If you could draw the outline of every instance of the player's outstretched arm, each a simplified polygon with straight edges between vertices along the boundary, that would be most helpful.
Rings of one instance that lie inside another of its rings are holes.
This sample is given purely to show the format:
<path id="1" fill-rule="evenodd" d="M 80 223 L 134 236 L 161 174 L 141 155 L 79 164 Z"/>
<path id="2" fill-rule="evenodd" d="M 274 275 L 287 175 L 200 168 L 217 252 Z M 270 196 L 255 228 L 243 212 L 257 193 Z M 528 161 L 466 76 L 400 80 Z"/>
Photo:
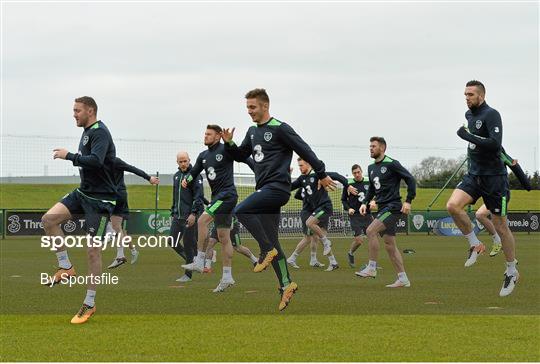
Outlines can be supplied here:
<path id="1" fill-rule="evenodd" d="M 150 181 L 152 177 L 142 170 L 134 166 L 129 164 L 118 157 L 116 157 L 115 160 L 115 169 L 126 172 L 130 172 L 148 181 Z"/>
<path id="2" fill-rule="evenodd" d="M 227 152 L 233 157 L 235 161 L 240 162 L 245 162 L 247 158 L 251 155 L 251 141 L 247 132 L 246 135 L 240 146 L 236 145 L 233 140 L 233 136 L 235 128 L 230 129 L 226 127 L 223 131 L 222 136 Z"/>
<path id="3" fill-rule="evenodd" d="M 293 191 L 301 187 L 302 182 L 302 178 L 300 177 L 291 183 L 291 191 Z"/>
<path id="4" fill-rule="evenodd" d="M 350 208 L 350 206 L 348 202 L 348 192 L 346 188 L 343 188 L 341 198 L 341 200 L 343 208 L 344 211 L 348 211 Z"/>
<path id="5" fill-rule="evenodd" d="M 74 166 L 78 166 L 86 168 L 98 169 L 103 167 L 106 155 L 109 148 L 110 142 L 110 137 L 104 129 L 96 129 L 90 138 L 91 138 L 91 149 L 89 154 L 84 156 L 68 152 L 65 159 L 72 161 Z"/>
<path id="6" fill-rule="evenodd" d="M 279 128 L 282 136 L 287 145 L 291 146 L 292 150 L 298 154 L 303 159 L 308 162 L 316 173 L 324 188 L 332 184 L 335 186 L 331 178 L 326 179 L 325 165 L 322 161 L 318 159 L 316 155 L 306 142 L 296 133 L 292 127 L 287 124 L 282 123 Z"/>
<path id="7" fill-rule="evenodd" d="M 505 164 L 505 165 L 509 167 L 520 182 L 524 189 L 531 192 L 532 187 L 529 179 L 521 167 L 516 160 L 509 156 L 503 148 L 501 154 L 501 159 Z"/>
<path id="8" fill-rule="evenodd" d="M 350 187 L 348 184 L 348 179 L 345 177 L 337 173 L 333 172 L 326 172 L 326 173 L 328 177 L 326 178 L 332 180 L 332 184 L 326 185 L 324 185 L 320 180 L 318 186 L 319 189 L 322 185 L 327 191 L 333 191 L 335 190 L 337 186 L 334 181 L 335 180 L 339 181 L 343 186 L 344 189 L 348 189 Z M 357 192 L 355 188 L 351 186 L 351 191 Z"/>
<path id="9" fill-rule="evenodd" d="M 334 180 L 336 180 L 340 182 L 344 187 L 345 190 L 349 185 L 348 180 L 348 179 L 340 174 L 335 172 L 326 172 L 328 176 L 329 176 Z"/>
<path id="10" fill-rule="evenodd" d="M 247 158 L 242 162 L 245 163 L 254 173 L 254 161 L 252 157 L 251 159 L 251 156 Z"/>
<path id="11" fill-rule="evenodd" d="M 203 169 L 202 157 L 200 153 L 198 157 L 195 164 L 190 171 L 187 177 L 186 177 L 182 180 L 181 184 L 183 188 L 187 188 L 187 185 L 190 183 L 199 176 Z"/>

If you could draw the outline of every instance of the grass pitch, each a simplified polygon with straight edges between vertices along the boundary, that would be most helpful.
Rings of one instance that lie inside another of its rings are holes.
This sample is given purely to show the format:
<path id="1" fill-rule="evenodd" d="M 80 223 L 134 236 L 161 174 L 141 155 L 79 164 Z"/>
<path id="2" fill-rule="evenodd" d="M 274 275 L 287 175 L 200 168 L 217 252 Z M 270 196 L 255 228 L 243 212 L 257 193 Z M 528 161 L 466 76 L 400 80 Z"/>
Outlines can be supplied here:
<path id="1" fill-rule="evenodd" d="M 0 208 L 11 209 L 48 209 L 65 195 L 75 189 L 79 185 L 47 185 L 3 184 L 0 190 Z M 155 205 L 155 187 L 148 185 L 129 185 L 128 190 L 129 204 L 132 209 L 139 209 L 144 208 L 153 209 Z M 524 190 L 516 190 L 511 192 L 511 200 L 509 204 L 509 210 L 540 210 L 540 190 L 535 190 L 528 192 Z M 425 210 L 429 204 L 439 191 L 438 189 L 417 188 L 417 195 L 412 205 L 414 210 Z M 159 193 L 159 209 L 170 209 L 172 202 L 172 186 L 160 186 Z M 452 193 L 452 189 L 446 189 L 432 206 L 432 210 L 446 210 L 446 203 Z M 335 210 L 341 210 L 342 206 L 340 201 L 341 195 L 341 190 L 330 193 Z M 253 192 L 253 187 L 237 186 L 240 201 Z M 301 202 L 292 198 L 284 209 L 292 207 L 301 208 Z M 477 210 L 483 202 L 480 199 L 472 209 Z M 210 191 L 206 188 L 205 197 L 210 198 Z M 406 189 L 401 189 L 401 195 L 406 197 Z"/>
<path id="2" fill-rule="evenodd" d="M 396 277 L 383 249 L 380 255 L 381 269 L 377 278 L 368 280 L 355 277 L 344 258 L 351 239 L 333 239 L 335 254 L 342 268 L 332 273 L 308 267 L 309 252 L 305 251 L 299 259 L 300 270 L 291 270 L 292 277 L 301 286 L 289 307 L 280 314 L 277 309 L 279 298 L 275 276 L 271 270 L 258 274 L 252 273 L 249 261 L 239 254 L 234 255 L 233 274 L 238 284 L 222 294 L 211 293 L 220 278 L 221 264 L 214 265 L 214 274 L 196 275 L 193 282 L 178 285 L 180 260 L 170 248 L 143 249 L 136 265 L 125 265 L 111 272 L 119 277 L 119 285 L 98 287 L 97 313 L 87 324 L 76 326 L 68 323 L 84 298 L 85 286 L 59 286 L 51 288 L 40 286 L 39 277 L 41 272 L 51 273 L 56 262 L 55 254 L 40 247 L 38 238 L 1 240 L 0 351 L 2 361 L 540 361 L 540 253 L 537 235 L 516 235 L 519 267 L 522 278 L 513 294 L 505 299 L 498 296 L 504 267 L 502 255 L 492 258 L 483 255 L 473 268 L 464 269 L 467 244 L 463 239 L 422 235 L 398 236 L 399 248 L 413 248 L 417 253 L 404 256 L 406 268 L 412 283 L 412 288 L 392 290 L 384 287 Z M 86 274 L 85 252 L 81 249 L 72 249 L 69 256 L 80 274 Z M 286 253 L 293 251 L 297 239 L 282 240 Z M 366 247 L 362 246 L 356 254 L 358 263 L 366 262 Z M 108 250 L 103 253 L 104 266 L 114 258 L 114 251 Z M 256 244 L 249 238 L 243 242 L 256 252 Z"/>

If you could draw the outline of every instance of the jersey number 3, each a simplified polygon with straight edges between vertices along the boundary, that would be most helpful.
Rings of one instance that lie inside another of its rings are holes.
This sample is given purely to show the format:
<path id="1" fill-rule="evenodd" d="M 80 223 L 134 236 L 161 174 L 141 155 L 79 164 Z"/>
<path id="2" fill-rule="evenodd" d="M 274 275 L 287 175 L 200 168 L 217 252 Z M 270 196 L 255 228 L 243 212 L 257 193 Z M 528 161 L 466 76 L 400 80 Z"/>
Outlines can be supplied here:
<path id="1" fill-rule="evenodd" d="M 373 179 L 373 183 L 375 187 L 376 190 L 377 188 L 377 190 L 381 188 L 381 184 L 380 183 L 379 178 L 378 176 Z"/>
<path id="2" fill-rule="evenodd" d="M 310 187 L 309 185 L 304 188 L 302 188 L 302 190 L 301 195 L 303 199 L 305 197 L 305 193 L 309 194 L 307 195 L 312 195 L 313 191 L 312 192 L 311 185 Z"/>

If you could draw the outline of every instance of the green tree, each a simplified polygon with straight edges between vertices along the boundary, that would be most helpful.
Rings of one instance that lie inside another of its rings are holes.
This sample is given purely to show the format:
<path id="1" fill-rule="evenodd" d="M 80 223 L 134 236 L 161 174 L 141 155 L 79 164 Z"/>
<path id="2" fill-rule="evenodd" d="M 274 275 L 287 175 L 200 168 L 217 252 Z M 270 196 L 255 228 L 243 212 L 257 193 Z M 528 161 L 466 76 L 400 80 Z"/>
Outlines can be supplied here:
<path id="1" fill-rule="evenodd" d="M 531 179 L 531 183 L 532 189 L 540 189 L 540 176 L 539 171 L 535 171 Z"/>
<path id="2" fill-rule="evenodd" d="M 411 169 L 411 173 L 415 178 L 419 187 L 430 188 L 442 188 L 444 185 L 465 160 L 465 156 L 455 159 L 446 159 L 439 157 L 430 156 L 430 157 L 425 158 L 417 165 Z M 461 180 L 466 170 L 466 164 L 463 164 L 459 170 L 449 183 L 448 187 L 454 188 Z"/>

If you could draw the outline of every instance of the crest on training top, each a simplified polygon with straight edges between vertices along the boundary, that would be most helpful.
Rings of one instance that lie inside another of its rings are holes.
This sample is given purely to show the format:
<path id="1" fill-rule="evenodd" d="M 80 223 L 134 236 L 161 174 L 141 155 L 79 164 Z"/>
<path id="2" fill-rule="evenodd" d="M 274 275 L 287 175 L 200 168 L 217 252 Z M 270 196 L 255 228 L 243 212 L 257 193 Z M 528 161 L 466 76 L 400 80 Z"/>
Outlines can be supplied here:
<path id="1" fill-rule="evenodd" d="M 85 135 L 83 138 L 82 144 L 85 145 L 88 143 L 89 139 L 88 135 Z"/>
<path id="2" fill-rule="evenodd" d="M 482 127 L 482 122 L 481 120 L 477 120 L 475 123 L 476 128 L 479 129 Z"/>
<path id="3" fill-rule="evenodd" d="M 221 154 L 217 154 L 216 157 L 216 161 L 218 161 L 218 162 L 222 161 L 223 157 L 223 155 Z"/>
<path id="4" fill-rule="evenodd" d="M 382 167 L 381 168 L 381 173 L 383 173 L 384 174 L 387 170 L 388 169 L 384 166 Z"/>
<path id="5" fill-rule="evenodd" d="M 265 132 L 264 136 L 264 140 L 267 142 L 269 142 L 272 138 L 272 133 L 270 132 Z"/>
<path id="6" fill-rule="evenodd" d="M 312 176 L 310 179 L 311 184 L 312 183 L 314 182 L 314 178 Z"/>

